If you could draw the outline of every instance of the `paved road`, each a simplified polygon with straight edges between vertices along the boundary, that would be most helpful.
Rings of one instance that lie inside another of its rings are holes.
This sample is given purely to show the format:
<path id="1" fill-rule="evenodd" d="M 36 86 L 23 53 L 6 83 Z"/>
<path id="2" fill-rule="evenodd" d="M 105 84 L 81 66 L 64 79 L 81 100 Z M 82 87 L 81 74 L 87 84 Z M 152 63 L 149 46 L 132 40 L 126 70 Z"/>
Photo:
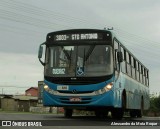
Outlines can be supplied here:
<path id="1" fill-rule="evenodd" d="M 17 120 L 21 120 L 23 122 L 40 122 L 36 124 L 48 125 L 52 125 L 52 128 L 51 126 L 35 127 L 22 127 L 24 128 L 28 128 L 33 129 L 37 128 L 38 129 L 51 129 L 49 128 L 56 129 L 78 129 L 86 129 L 90 128 L 95 129 L 105 129 L 112 128 L 122 129 L 120 128 L 127 129 L 128 127 L 128 126 L 125 125 L 129 125 L 133 124 L 137 125 L 137 126 L 130 126 L 129 128 L 133 128 L 132 129 L 136 128 L 144 129 L 149 128 L 147 129 L 151 128 L 151 126 L 147 126 L 146 125 L 146 124 L 150 124 L 153 125 L 157 123 L 158 124 L 160 125 L 160 117 L 152 117 L 134 118 L 125 117 L 121 120 L 114 120 L 110 118 L 99 118 L 99 119 L 93 116 L 74 116 L 71 118 L 63 118 L 65 117 L 61 114 L 57 115 L 58 114 L 20 114 L 12 113 L 12 114 L 10 114 L 4 113 L 0 114 L 0 120 L 3 121 L 12 120 L 12 122 Z M 7 128 L 13 129 L 18 127 L 2 127 L 1 125 L 0 129 Z M 152 126 L 153 129 L 154 128 L 159 128 L 160 126 Z M 116 126 L 120 124 L 122 124 L 125 126 Z M 145 125 L 145 126 L 139 126 L 138 125 Z M 154 121 L 151 121 L 152 120 Z M 156 119 L 156 122 L 155 121 Z M 83 128 L 82 127 L 83 125 Z"/>

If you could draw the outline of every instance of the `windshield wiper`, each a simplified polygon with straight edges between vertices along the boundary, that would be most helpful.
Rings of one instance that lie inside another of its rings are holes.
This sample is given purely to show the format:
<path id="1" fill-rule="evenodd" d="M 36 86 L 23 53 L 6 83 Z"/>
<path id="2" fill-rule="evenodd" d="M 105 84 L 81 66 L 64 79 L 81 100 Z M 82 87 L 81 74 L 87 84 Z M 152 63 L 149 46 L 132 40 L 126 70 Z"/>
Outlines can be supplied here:
<path id="1" fill-rule="evenodd" d="M 87 61 L 89 57 L 92 53 L 96 45 L 92 45 L 92 47 L 91 45 L 86 55 L 85 60 L 86 61 Z"/>
<path id="2" fill-rule="evenodd" d="M 71 47 L 70 56 L 69 65 L 69 69 L 71 65 L 71 59 L 72 53 L 72 49 Z"/>
<path id="3" fill-rule="evenodd" d="M 86 56 L 85 55 L 85 49 L 84 47 L 84 51 L 83 60 L 83 68 L 84 68 Z"/>
<path id="4" fill-rule="evenodd" d="M 68 60 L 71 60 L 71 57 L 65 49 L 62 48 L 65 48 L 61 46 L 62 49 Z"/>

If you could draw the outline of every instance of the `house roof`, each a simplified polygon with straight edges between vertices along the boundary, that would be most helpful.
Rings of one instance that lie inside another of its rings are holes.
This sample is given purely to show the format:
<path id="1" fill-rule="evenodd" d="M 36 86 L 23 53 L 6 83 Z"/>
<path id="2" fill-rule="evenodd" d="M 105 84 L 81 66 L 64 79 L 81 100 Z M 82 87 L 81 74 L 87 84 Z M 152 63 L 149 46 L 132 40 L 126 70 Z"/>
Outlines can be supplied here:
<path id="1" fill-rule="evenodd" d="M 13 96 L 14 99 L 17 100 L 38 100 L 38 97 L 30 96 L 18 95 L 17 96 Z"/>
<path id="2" fill-rule="evenodd" d="M 13 96 L 14 95 L 10 95 L 0 94 L 0 98 L 12 98 Z"/>
<path id="3" fill-rule="evenodd" d="M 38 90 L 38 87 L 31 87 L 28 89 L 24 91 L 26 92 L 31 89 L 35 89 Z"/>
<path id="4" fill-rule="evenodd" d="M 13 95 L 15 96 L 11 95 L 6 95 L 2 97 L 0 97 L 1 98 L 6 98 L 18 100 L 38 100 L 38 97 L 31 96 L 19 95 Z"/>

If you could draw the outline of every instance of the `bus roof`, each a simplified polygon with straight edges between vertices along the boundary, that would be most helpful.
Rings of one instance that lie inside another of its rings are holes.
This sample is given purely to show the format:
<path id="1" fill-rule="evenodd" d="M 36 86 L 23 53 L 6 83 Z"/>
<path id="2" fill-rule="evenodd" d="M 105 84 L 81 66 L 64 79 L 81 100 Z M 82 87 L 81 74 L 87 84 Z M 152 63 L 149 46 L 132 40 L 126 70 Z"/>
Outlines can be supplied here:
<path id="1" fill-rule="evenodd" d="M 93 29 L 70 29 L 68 30 L 64 30 L 52 32 L 48 33 L 48 35 L 56 34 L 61 33 L 74 33 L 72 32 L 76 33 L 74 32 L 78 33 L 83 32 L 87 33 L 88 31 L 88 33 L 91 32 L 103 32 L 101 33 L 112 32 L 107 30 Z"/>

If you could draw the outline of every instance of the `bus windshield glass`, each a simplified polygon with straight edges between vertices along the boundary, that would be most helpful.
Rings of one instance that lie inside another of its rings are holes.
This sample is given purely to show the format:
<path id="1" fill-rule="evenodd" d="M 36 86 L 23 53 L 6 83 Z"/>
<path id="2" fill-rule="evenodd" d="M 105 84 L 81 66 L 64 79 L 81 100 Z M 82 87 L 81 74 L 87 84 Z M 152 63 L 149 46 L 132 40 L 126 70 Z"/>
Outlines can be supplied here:
<path id="1" fill-rule="evenodd" d="M 108 45 L 77 45 L 75 46 L 53 46 L 47 47 L 46 54 L 46 55 L 45 76 L 56 77 L 89 77 L 104 76 L 109 75 L 113 73 L 113 66 L 112 47 Z"/>

